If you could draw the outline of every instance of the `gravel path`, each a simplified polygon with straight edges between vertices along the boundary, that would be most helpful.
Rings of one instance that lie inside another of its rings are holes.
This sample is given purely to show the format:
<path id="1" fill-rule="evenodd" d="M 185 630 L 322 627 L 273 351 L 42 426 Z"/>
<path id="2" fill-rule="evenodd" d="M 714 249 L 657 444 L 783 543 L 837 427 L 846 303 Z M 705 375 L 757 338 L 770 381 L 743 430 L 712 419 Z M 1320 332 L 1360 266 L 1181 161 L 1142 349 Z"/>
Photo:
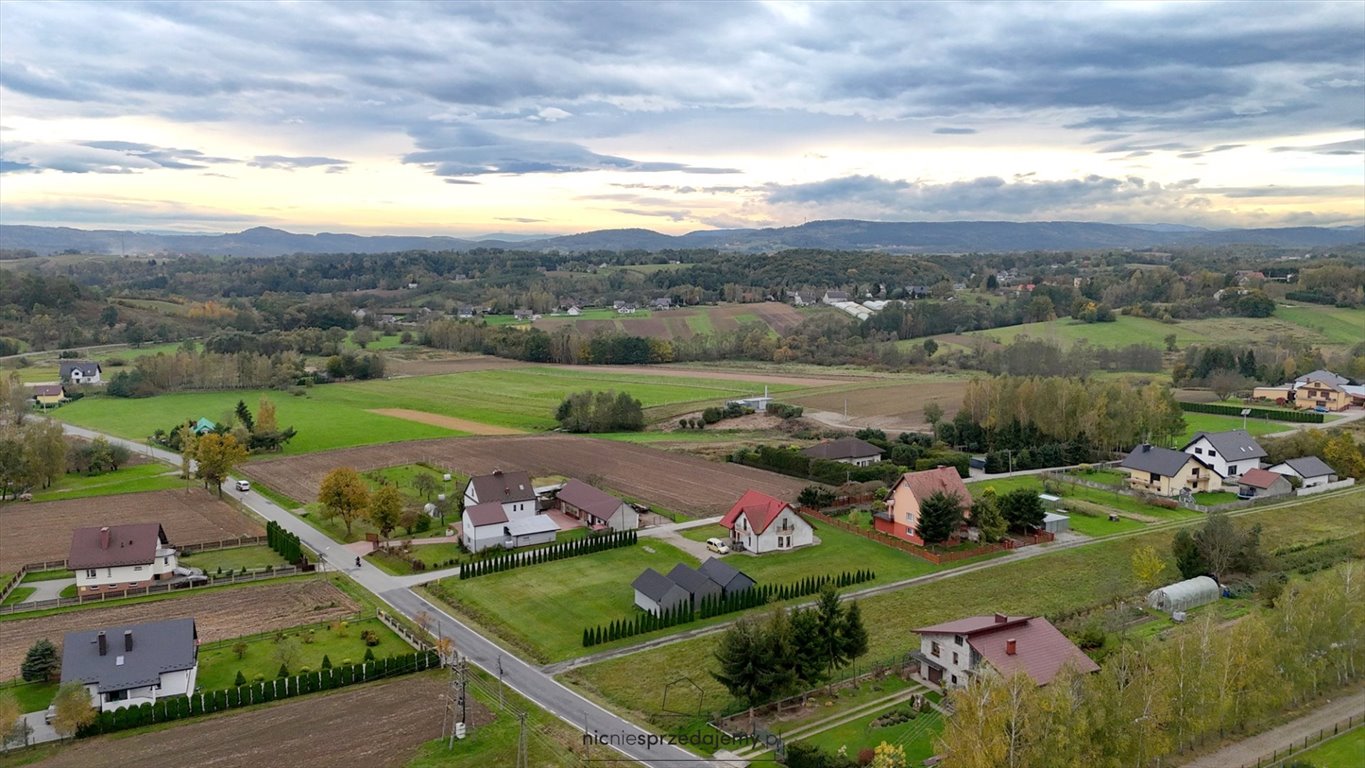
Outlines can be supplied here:
<path id="1" fill-rule="evenodd" d="M 1245 765 L 1254 765 L 1259 758 L 1268 757 L 1278 750 L 1283 750 L 1341 722 L 1353 716 L 1365 713 L 1365 689 L 1359 689 L 1347 695 L 1342 696 L 1300 718 L 1263 733 L 1230 745 L 1186 764 L 1184 768 L 1238 768 Z"/>

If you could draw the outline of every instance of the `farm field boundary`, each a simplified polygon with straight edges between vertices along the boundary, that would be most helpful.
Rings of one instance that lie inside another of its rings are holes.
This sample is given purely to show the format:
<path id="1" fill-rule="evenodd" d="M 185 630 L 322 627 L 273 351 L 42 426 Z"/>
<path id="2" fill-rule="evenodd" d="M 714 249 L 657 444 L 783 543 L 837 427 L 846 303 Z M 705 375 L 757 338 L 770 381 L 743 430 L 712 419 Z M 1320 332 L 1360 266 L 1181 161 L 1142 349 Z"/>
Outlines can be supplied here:
<path id="1" fill-rule="evenodd" d="M 387 409 L 369 409 L 370 413 L 466 432 L 475 435 L 505 435 L 524 434 L 521 430 L 495 426 L 464 419 L 421 411 L 406 409 Z"/>

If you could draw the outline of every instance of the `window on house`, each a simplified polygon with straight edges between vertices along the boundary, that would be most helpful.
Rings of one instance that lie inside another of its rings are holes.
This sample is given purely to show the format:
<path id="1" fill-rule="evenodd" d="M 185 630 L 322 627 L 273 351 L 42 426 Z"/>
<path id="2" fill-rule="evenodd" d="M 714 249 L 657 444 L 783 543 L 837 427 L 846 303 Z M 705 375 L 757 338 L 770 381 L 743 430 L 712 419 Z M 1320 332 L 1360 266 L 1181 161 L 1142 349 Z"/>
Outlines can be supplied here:
<path id="1" fill-rule="evenodd" d="M 951 682 L 954 685 L 956 685 L 958 681 L 956 676 L 955 674 L 950 676 Z"/>
<path id="2" fill-rule="evenodd" d="M 940 656 L 940 645 L 936 642 L 931 642 L 931 656 L 936 658 Z"/>
<path id="3" fill-rule="evenodd" d="M 97 577 L 97 571 L 94 569 L 87 569 L 86 573 L 86 577 L 92 579 Z"/>
<path id="4" fill-rule="evenodd" d="M 958 635 L 960 636 L 955 636 L 954 640 L 956 645 L 962 646 L 964 641 L 962 636 Z"/>
<path id="5" fill-rule="evenodd" d="M 956 651 L 952 655 L 952 662 L 955 666 L 959 664 L 959 655 Z"/>
<path id="6" fill-rule="evenodd" d="M 1198 455 L 1202 455 L 1202 449 L 1198 447 L 1195 447 L 1193 452 Z"/>
<path id="7" fill-rule="evenodd" d="M 136 572 L 141 571 L 143 570 L 143 566 L 134 566 L 134 571 Z"/>

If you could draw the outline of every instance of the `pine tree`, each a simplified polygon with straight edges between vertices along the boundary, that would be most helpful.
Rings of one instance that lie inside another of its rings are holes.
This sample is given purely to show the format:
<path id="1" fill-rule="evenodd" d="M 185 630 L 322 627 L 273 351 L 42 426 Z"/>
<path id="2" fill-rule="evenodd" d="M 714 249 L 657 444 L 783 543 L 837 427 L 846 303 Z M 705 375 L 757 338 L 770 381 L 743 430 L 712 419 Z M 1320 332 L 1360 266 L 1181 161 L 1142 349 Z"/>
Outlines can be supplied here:
<path id="1" fill-rule="evenodd" d="M 239 687 L 245 685 L 247 681 L 244 675 L 241 670 L 238 670 L 235 679 L 234 685 Z"/>
<path id="2" fill-rule="evenodd" d="M 60 663 L 55 646 L 48 639 L 44 638 L 34 642 L 27 652 L 21 667 L 21 675 L 24 680 L 30 682 L 40 682 L 50 680 L 59 668 Z"/>
<path id="3" fill-rule="evenodd" d="M 286 678 L 289 676 L 289 672 L 288 668 L 286 664 L 282 663 L 277 673 L 277 678 Z"/>
<path id="4" fill-rule="evenodd" d="M 858 602 L 855 600 L 850 602 L 844 610 L 842 635 L 844 646 L 843 650 L 846 657 L 851 660 L 861 657 L 868 651 L 869 643 L 868 633 L 863 623 Z"/>
<path id="5" fill-rule="evenodd" d="M 328 655 L 325 654 L 321 663 L 321 669 L 332 669 L 333 666 Z"/>

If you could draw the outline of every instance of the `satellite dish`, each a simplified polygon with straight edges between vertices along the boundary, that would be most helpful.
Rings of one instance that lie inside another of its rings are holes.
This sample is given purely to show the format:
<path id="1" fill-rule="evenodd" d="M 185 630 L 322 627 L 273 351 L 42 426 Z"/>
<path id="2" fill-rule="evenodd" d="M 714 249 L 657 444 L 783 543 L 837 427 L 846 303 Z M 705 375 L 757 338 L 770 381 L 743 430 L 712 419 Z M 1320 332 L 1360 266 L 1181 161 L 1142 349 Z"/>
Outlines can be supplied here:
<path id="1" fill-rule="evenodd" d="M 1241 410 L 1240 415 L 1244 417 L 1249 416 L 1251 412 L 1251 408 L 1245 408 Z"/>

